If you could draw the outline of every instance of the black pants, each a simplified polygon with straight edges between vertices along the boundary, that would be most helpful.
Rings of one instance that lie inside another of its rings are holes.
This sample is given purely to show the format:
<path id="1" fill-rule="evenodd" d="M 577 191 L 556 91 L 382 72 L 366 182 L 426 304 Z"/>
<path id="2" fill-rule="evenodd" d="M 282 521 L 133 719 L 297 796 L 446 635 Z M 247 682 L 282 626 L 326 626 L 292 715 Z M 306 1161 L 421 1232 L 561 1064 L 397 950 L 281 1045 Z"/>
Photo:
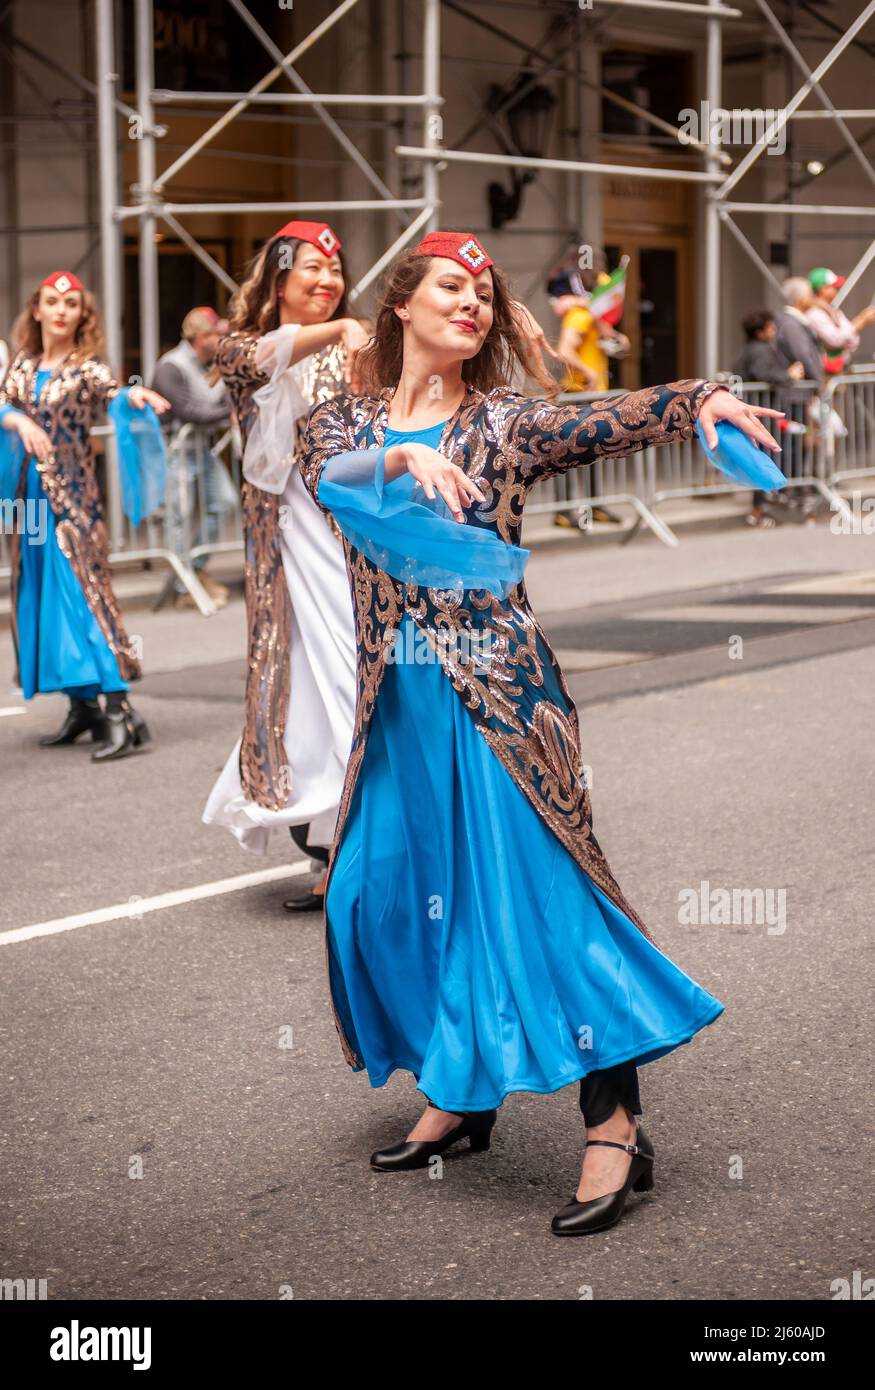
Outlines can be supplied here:
<path id="1" fill-rule="evenodd" d="M 619 1064 L 609 1069 L 592 1072 L 580 1081 L 579 1105 L 587 1127 L 593 1127 L 608 1120 L 619 1102 L 635 1115 L 643 1114 L 640 1099 L 637 1070 L 632 1061 Z"/>
<path id="2" fill-rule="evenodd" d="M 580 1081 L 579 1103 L 586 1127 L 594 1127 L 607 1121 L 613 1114 L 618 1103 L 622 1104 L 636 1116 L 643 1113 L 640 1099 L 637 1070 L 632 1062 L 626 1062 L 605 1070 L 592 1072 Z M 429 1098 L 428 1105 L 439 1109 Z"/>
<path id="3" fill-rule="evenodd" d="M 320 863 L 327 865 L 329 861 L 329 852 L 327 848 L 320 846 L 312 846 L 307 844 L 307 836 L 310 827 L 308 822 L 304 824 L 293 825 L 289 827 L 291 837 L 296 846 L 306 854 Z"/>

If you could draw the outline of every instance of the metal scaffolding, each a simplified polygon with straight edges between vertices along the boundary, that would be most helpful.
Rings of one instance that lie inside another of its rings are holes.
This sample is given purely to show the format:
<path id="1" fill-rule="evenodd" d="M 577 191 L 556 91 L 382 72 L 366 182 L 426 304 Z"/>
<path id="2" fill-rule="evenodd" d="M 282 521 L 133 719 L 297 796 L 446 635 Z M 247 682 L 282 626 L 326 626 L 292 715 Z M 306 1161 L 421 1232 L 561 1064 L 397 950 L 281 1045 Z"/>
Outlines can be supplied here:
<path id="1" fill-rule="evenodd" d="M 148 377 L 158 356 L 158 255 L 154 229 L 163 222 L 227 289 L 235 284 L 180 219 L 210 213 L 393 212 L 399 216 L 400 232 L 353 288 L 352 299 L 358 298 L 396 253 L 422 229 L 437 226 L 441 209 L 440 174 L 448 164 L 462 163 L 600 178 L 617 172 L 638 178 L 686 182 L 702 186 L 704 218 L 703 271 L 704 314 L 703 373 L 711 377 L 719 367 L 721 231 L 725 226 L 760 274 L 777 287 L 775 277 L 734 220 L 738 213 L 875 218 L 875 200 L 868 206 L 737 201 L 729 196 L 791 119 L 827 119 L 833 121 L 870 184 L 875 185 L 875 170 L 846 123 L 872 112 L 836 110 L 820 81 L 875 14 L 875 0 L 871 0 L 812 72 L 766 0 L 755 0 L 760 12 L 803 76 L 800 87 L 737 164 L 712 139 L 683 142 L 703 157 L 704 169 L 617 164 L 595 159 L 571 160 L 449 148 L 443 144 L 441 77 L 441 6 L 517 42 L 530 56 L 533 76 L 562 74 L 631 110 L 645 122 L 680 139 L 680 131 L 643 108 L 581 75 L 579 65 L 565 64 L 449 0 L 422 0 L 422 93 L 314 93 L 299 75 L 294 64 L 359 2 L 344 0 L 287 54 L 283 54 L 242 0 L 227 0 L 264 49 L 272 65 L 249 92 L 197 92 L 154 89 L 152 0 L 135 0 L 136 117 L 139 123 L 137 180 L 131 205 L 119 205 L 115 122 L 122 106 L 115 98 L 113 0 L 96 0 L 102 275 L 109 350 L 114 362 L 121 360 L 121 229 L 124 223 L 138 222 L 142 373 Z M 366 199 L 251 202 L 180 202 L 168 197 L 168 187 L 181 170 L 242 112 L 271 103 L 311 110 L 378 195 Z M 395 145 L 395 155 L 421 169 L 421 197 L 401 198 L 390 189 L 328 110 L 351 106 L 421 110 L 422 143 Z M 704 22 L 706 43 L 704 100 L 712 111 L 722 107 L 723 26 L 744 16 L 719 0 L 699 4 L 676 0 L 606 0 L 608 7 L 684 14 Z M 163 131 L 155 122 L 155 108 L 181 104 L 222 105 L 228 108 L 167 169 L 157 172 L 157 151 Z M 874 239 L 849 275 L 836 301 L 844 298 L 875 257 Z M 824 105 L 804 113 L 799 108 L 812 92 Z M 267 91 L 282 76 L 292 85 L 292 93 Z"/>

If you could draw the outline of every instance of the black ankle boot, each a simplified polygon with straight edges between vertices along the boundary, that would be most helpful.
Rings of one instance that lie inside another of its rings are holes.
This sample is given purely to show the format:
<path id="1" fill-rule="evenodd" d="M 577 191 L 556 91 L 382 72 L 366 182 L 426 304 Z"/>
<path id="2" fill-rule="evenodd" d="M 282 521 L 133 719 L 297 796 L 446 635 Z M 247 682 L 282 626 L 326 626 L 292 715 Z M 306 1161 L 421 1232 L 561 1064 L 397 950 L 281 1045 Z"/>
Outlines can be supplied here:
<path id="1" fill-rule="evenodd" d="M 114 760 L 128 755 L 151 740 L 151 734 L 144 720 L 130 704 L 126 697 L 119 699 L 113 694 L 107 696 L 107 707 L 105 717 L 105 738 L 101 746 L 92 753 L 92 760 L 100 762 Z"/>
<path id="2" fill-rule="evenodd" d="M 130 717 L 135 747 L 139 748 L 152 741 L 152 735 L 145 720 L 129 702 L 125 701 L 123 706 Z"/>
<path id="3" fill-rule="evenodd" d="M 125 711 L 111 708 L 105 715 L 106 732 L 104 742 L 92 754 L 92 761 L 101 762 L 117 759 L 128 755 L 134 748 L 134 736 L 131 723 Z"/>
<path id="4" fill-rule="evenodd" d="M 442 1153 L 453 1144 L 464 1138 L 469 1137 L 471 1152 L 481 1152 L 490 1149 L 491 1133 L 497 1118 L 497 1110 L 461 1112 L 461 1123 L 441 1139 L 421 1141 L 403 1141 L 385 1150 L 375 1152 L 370 1159 L 371 1167 L 381 1171 L 394 1171 L 416 1169 L 427 1167 L 431 1158 Z"/>
<path id="5" fill-rule="evenodd" d="M 84 700 L 77 697 L 71 697 L 68 713 L 61 728 L 56 734 L 44 737 L 39 740 L 40 746 L 49 747 L 74 743 L 83 733 L 90 732 L 93 740 L 97 742 L 105 739 L 104 715 L 97 700 Z"/>

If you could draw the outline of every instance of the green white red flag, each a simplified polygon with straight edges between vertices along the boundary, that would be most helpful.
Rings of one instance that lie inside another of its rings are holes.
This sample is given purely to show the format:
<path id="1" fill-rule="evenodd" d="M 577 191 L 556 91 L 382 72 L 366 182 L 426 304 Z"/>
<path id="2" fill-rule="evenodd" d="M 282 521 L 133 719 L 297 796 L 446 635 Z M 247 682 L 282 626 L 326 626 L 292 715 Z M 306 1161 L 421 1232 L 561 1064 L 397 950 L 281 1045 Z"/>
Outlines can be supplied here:
<path id="1" fill-rule="evenodd" d="M 594 316 L 604 320 L 615 327 L 619 324 L 624 309 L 626 286 L 626 267 L 629 257 L 624 257 L 619 267 L 612 272 L 607 281 L 593 290 L 591 298 L 587 307 Z"/>

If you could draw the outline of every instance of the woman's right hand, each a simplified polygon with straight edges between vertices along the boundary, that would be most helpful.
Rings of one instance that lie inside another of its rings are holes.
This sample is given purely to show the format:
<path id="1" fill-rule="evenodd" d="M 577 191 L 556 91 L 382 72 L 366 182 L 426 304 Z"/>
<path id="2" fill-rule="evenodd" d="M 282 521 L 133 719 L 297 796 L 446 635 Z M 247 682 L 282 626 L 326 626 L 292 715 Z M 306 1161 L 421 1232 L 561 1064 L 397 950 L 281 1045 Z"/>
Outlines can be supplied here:
<path id="1" fill-rule="evenodd" d="M 391 446 L 385 452 L 385 476 L 391 480 L 407 470 L 422 487 L 428 499 L 433 500 L 436 492 L 443 498 L 456 521 L 464 522 L 464 509 L 471 500 L 485 501 L 483 494 L 461 469 L 431 447 L 418 443 L 405 443 Z"/>
<path id="2" fill-rule="evenodd" d="M 360 394 L 362 387 L 357 368 L 357 354 L 370 340 L 370 335 L 363 325 L 356 319 L 349 318 L 341 320 L 340 342 L 345 350 L 345 358 L 343 368 L 343 377 L 354 394 Z"/>
<path id="3" fill-rule="evenodd" d="M 27 453 L 34 456 L 41 461 L 45 461 L 51 456 L 52 450 L 51 440 L 44 430 L 33 422 L 25 413 L 16 411 L 8 414 L 3 421 L 5 428 L 18 432 Z"/>

